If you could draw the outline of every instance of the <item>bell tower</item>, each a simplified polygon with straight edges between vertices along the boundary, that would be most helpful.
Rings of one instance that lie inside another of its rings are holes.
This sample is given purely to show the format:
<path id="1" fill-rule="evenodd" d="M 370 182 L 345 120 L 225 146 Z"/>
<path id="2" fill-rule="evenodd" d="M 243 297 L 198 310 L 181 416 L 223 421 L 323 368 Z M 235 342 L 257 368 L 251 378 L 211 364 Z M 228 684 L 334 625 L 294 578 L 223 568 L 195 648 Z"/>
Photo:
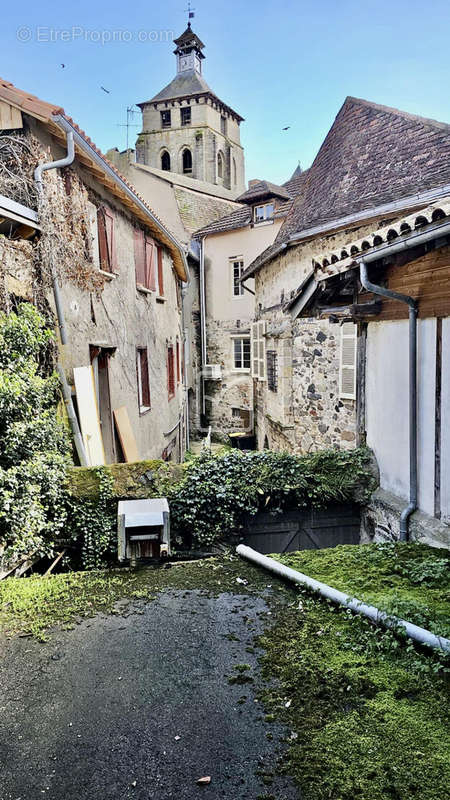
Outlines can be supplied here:
<path id="1" fill-rule="evenodd" d="M 205 46 L 198 37 L 191 29 L 191 24 L 189 20 L 187 28 L 179 38 L 174 40 L 176 47 L 174 53 L 177 58 L 177 75 L 187 70 L 195 70 L 200 76 L 202 72 L 202 61 L 205 57 L 202 51 Z"/>
<path id="2" fill-rule="evenodd" d="M 205 45 L 193 30 L 189 21 L 186 30 L 175 41 L 176 75 L 168 85 L 149 100 L 138 104 L 142 111 L 143 126 L 136 143 L 136 161 L 145 165 L 158 173 L 175 173 L 193 181 L 200 181 L 217 188 L 217 195 L 234 199 L 245 190 L 245 177 L 244 154 L 240 141 L 240 124 L 244 119 L 215 94 L 207 84 L 202 74 Z"/>

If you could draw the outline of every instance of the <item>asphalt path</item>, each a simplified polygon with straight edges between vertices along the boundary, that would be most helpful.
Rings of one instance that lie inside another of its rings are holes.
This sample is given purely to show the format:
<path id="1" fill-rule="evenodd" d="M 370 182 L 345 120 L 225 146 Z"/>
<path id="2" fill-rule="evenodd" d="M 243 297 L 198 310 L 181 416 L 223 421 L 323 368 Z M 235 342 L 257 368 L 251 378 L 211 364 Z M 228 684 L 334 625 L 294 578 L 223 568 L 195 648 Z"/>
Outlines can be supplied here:
<path id="1" fill-rule="evenodd" d="M 52 632 L 49 643 L 40 643 L 28 637 L 0 641 L 0 800 L 120 800 L 124 798 L 138 800 L 220 800 L 263 800 L 298 800 L 299 794 L 288 778 L 269 777 L 284 747 L 283 738 L 288 732 L 265 720 L 264 712 L 254 694 L 260 679 L 256 652 L 251 652 L 255 635 L 261 632 L 267 607 L 262 597 L 223 594 L 211 599 L 196 591 L 163 591 L 154 601 L 134 605 L 123 614 L 101 615 L 83 621 L 72 630 Z M 251 679 L 248 683 L 229 683 L 228 677 L 241 674 Z M 201 777 L 211 777 L 210 784 L 197 784 Z M 248 664 L 251 668 L 240 673 L 236 665 Z"/>

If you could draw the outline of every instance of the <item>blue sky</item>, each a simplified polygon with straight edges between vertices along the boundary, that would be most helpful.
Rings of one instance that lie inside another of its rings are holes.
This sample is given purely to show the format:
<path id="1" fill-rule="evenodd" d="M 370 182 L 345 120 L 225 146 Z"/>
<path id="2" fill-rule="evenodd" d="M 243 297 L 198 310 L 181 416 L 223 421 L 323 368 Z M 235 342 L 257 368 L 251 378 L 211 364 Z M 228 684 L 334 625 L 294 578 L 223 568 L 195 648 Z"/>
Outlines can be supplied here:
<path id="1" fill-rule="evenodd" d="M 309 166 L 346 96 L 352 95 L 450 123 L 450 0 L 319 0 L 209 0 L 192 0 L 195 11 L 193 27 L 205 43 L 204 75 L 213 91 L 243 116 L 242 140 L 246 153 L 246 177 L 282 182 L 289 177 L 300 159 L 303 167 Z M 55 4 L 49 0 L 4 4 L 0 34 L 1 76 L 41 98 L 61 105 L 104 151 L 114 145 L 124 150 L 126 107 L 151 97 L 171 80 L 175 72 L 175 59 L 169 38 L 172 31 L 176 37 L 185 29 L 187 0 L 144 1 L 115 5 L 109 2 L 81 0 L 71 4 Z M 129 135 L 132 142 L 140 127 L 134 127 Z"/>

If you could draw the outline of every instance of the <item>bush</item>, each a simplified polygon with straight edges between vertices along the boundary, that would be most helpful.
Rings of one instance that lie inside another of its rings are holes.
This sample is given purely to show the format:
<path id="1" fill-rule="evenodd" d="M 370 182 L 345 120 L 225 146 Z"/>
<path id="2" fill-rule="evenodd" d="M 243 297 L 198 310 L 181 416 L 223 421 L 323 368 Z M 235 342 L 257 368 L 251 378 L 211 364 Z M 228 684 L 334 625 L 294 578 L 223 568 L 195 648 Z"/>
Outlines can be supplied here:
<path id="1" fill-rule="evenodd" d="M 205 546 L 240 529 L 245 514 L 255 514 L 260 510 L 269 510 L 275 513 L 290 508 L 312 506 L 321 507 L 331 502 L 366 501 L 376 485 L 370 467 L 370 451 L 364 448 L 349 452 L 329 450 L 302 457 L 289 454 L 269 451 L 246 453 L 236 450 L 217 455 L 203 454 L 189 463 L 184 479 L 170 491 L 171 523 L 173 532 L 189 546 Z"/>
<path id="2" fill-rule="evenodd" d="M 44 318 L 29 304 L 21 304 L 16 313 L 0 314 L 0 556 L 5 562 L 29 553 L 52 554 L 55 537 L 59 536 L 66 525 L 67 515 L 65 493 L 65 472 L 70 450 L 68 432 L 56 409 L 59 398 L 57 375 L 48 371 L 49 352 L 53 342 L 53 334 L 47 328 Z"/>

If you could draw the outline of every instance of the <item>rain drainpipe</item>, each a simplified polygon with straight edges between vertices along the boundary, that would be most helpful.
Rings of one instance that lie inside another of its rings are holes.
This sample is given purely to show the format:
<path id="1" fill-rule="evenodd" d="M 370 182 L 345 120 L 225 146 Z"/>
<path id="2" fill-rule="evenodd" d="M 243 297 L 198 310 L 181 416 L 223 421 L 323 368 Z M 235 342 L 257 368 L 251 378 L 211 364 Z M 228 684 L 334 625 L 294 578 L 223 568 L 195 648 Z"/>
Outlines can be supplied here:
<path id="1" fill-rule="evenodd" d="M 450 639 L 435 634 L 406 620 L 391 615 L 371 605 L 365 603 L 313 578 L 293 569 L 274 559 L 258 552 L 248 546 L 241 544 L 236 549 L 237 554 L 282 578 L 301 586 L 305 586 L 331 601 L 350 609 L 354 612 L 366 617 L 375 623 L 391 629 L 402 629 L 407 636 L 417 642 L 445 652 L 450 652 Z"/>
<path id="2" fill-rule="evenodd" d="M 205 236 L 200 241 L 200 318 L 201 340 L 201 382 L 202 404 L 202 414 L 205 415 L 204 367 L 207 359 L 206 344 L 206 303 L 205 280 L 204 249 L 205 250 Z"/>
<path id="3" fill-rule="evenodd" d="M 37 190 L 39 196 L 42 197 L 43 193 L 43 188 L 42 173 L 49 170 L 68 166 L 73 162 L 75 154 L 73 132 L 68 132 L 66 137 L 67 141 L 67 154 L 64 158 L 51 162 L 38 165 L 34 172 L 34 179 Z M 60 293 L 58 278 L 55 266 L 52 263 L 52 283 L 61 341 L 64 346 L 67 342 L 67 337 Z"/>
<path id="4" fill-rule="evenodd" d="M 372 283 L 368 280 L 367 266 L 364 261 L 360 261 L 360 278 L 362 286 L 368 291 L 378 295 L 405 303 L 409 308 L 409 460 L 410 464 L 409 469 L 410 474 L 409 485 L 409 503 L 402 511 L 400 519 L 400 541 L 407 541 L 409 537 L 409 520 L 411 515 L 417 508 L 418 483 L 417 478 L 417 302 L 410 296 L 393 291 Z"/>
<path id="5" fill-rule="evenodd" d="M 64 371 L 61 365 L 58 363 L 57 368 L 60 379 L 69 420 L 74 439 L 75 446 L 81 466 L 87 466 L 88 463 L 85 450 L 73 404 L 70 389 L 67 383 Z M 39 197 L 42 198 L 43 192 L 43 186 L 42 173 L 47 170 L 68 166 L 73 162 L 75 154 L 73 132 L 68 132 L 66 136 L 67 144 L 67 154 L 64 158 L 51 162 L 40 164 L 35 168 L 34 175 L 34 179 Z M 52 283 L 61 341 L 63 345 L 67 344 L 67 336 L 57 273 L 54 265 L 52 262 Z"/>

